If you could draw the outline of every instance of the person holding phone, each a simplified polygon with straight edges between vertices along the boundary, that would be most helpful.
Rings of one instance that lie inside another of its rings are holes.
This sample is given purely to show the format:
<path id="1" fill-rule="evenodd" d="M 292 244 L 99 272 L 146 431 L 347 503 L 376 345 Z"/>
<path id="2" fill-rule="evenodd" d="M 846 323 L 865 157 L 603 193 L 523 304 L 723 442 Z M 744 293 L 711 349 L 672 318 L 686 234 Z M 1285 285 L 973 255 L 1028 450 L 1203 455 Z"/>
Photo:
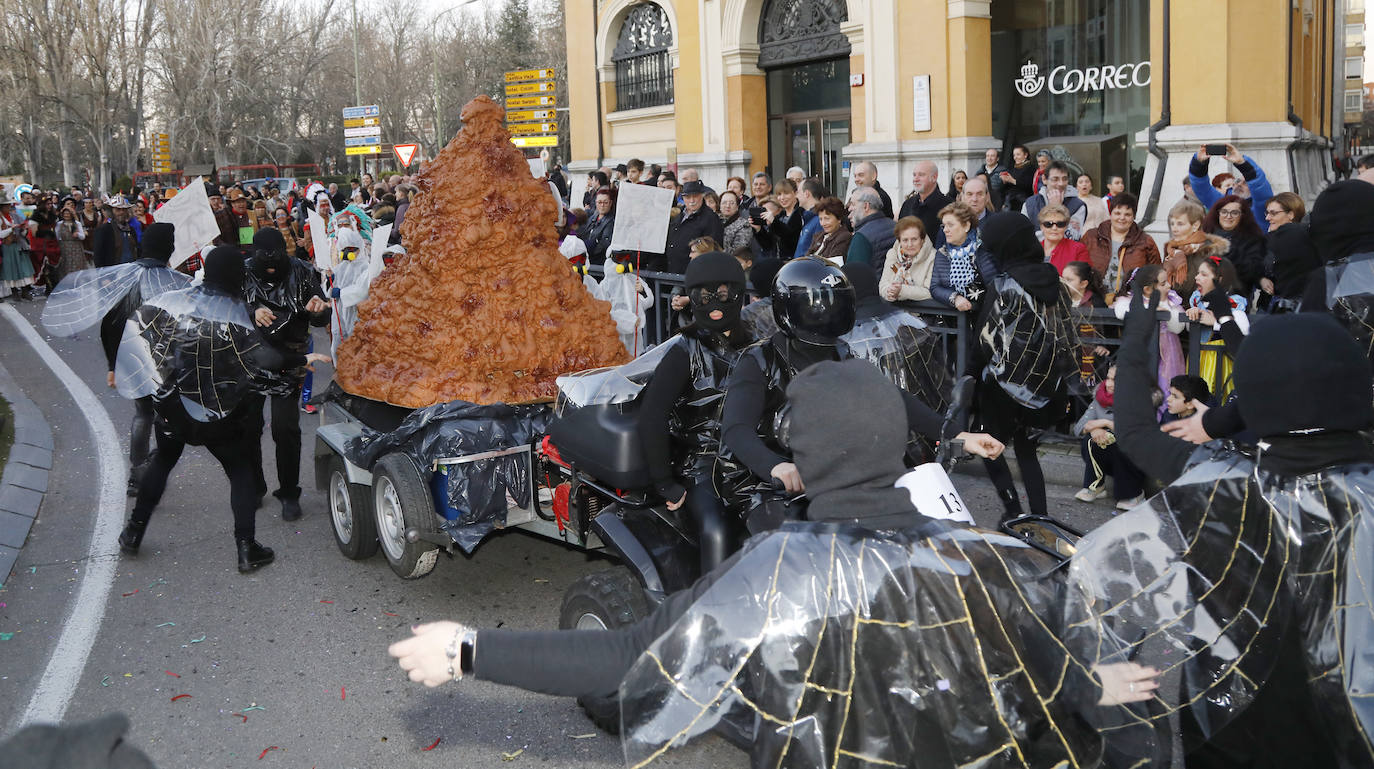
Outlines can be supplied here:
<path id="1" fill-rule="evenodd" d="M 1241 175 L 1242 179 L 1229 193 L 1248 199 L 1256 221 L 1265 221 L 1265 204 L 1274 194 L 1271 185 L 1262 169 L 1250 157 L 1243 155 L 1231 144 L 1213 144 L 1202 145 L 1192 159 L 1189 168 L 1189 183 L 1194 193 L 1205 208 L 1210 209 L 1226 194 L 1211 184 L 1208 169 L 1210 158 L 1221 157 L 1230 162 Z"/>
<path id="2" fill-rule="evenodd" d="M 1000 172 L 999 176 L 1003 185 L 1003 199 L 1002 210 L 1020 211 L 1028 198 L 1035 194 L 1034 181 L 1038 168 L 1032 163 L 1029 150 L 1023 145 L 1016 145 L 1012 152 L 1013 166 Z"/>

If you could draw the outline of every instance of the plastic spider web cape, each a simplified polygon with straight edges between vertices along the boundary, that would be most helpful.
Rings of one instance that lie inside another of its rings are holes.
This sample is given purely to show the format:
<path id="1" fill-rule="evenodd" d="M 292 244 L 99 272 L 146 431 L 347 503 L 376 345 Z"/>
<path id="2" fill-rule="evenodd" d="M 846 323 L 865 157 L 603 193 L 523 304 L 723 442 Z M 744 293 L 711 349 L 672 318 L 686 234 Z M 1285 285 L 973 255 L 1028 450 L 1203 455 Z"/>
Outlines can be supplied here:
<path id="1" fill-rule="evenodd" d="M 63 278 L 46 302 L 40 321 L 53 336 L 71 336 L 98 324 L 107 313 L 123 301 L 135 290 L 145 302 L 165 292 L 188 287 L 191 278 L 166 266 L 151 267 L 135 262 L 107 267 L 77 271 Z"/>
<path id="2" fill-rule="evenodd" d="M 858 320 L 851 331 L 840 338 L 849 346 L 853 357 L 869 360 L 900 388 L 917 396 L 933 410 L 942 412 L 947 405 L 952 385 L 943 346 L 938 335 L 917 317 L 898 309 L 886 315 Z"/>
<path id="3" fill-rule="evenodd" d="M 1326 280 L 1326 305 L 1333 315 L 1352 335 L 1366 351 L 1367 356 L 1374 362 L 1374 254 L 1356 254 L 1328 265 L 1324 268 Z"/>
<path id="4" fill-rule="evenodd" d="M 988 359 L 983 374 L 994 379 L 1013 400 L 1028 408 L 1039 409 L 1048 404 L 1064 380 L 1076 375 L 1078 366 L 1075 351 L 1078 345 L 1076 325 L 1065 310 L 1066 299 L 1051 307 L 1033 296 L 1005 273 L 994 278 L 984 301 L 995 302 L 978 339 Z"/>
<path id="5" fill-rule="evenodd" d="M 142 306 L 127 323 L 116 361 L 116 386 L 121 396 L 132 399 L 151 396 L 159 402 L 177 396 L 188 415 L 198 422 L 213 422 L 228 416 L 251 391 L 253 379 L 259 373 L 254 352 L 262 339 L 254 329 L 244 303 L 238 298 L 206 291 L 203 286 L 162 293 Z"/>
<path id="6" fill-rule="evenodd" d="M 1284 639 L 1301 648 L 1309 695 L 1327 733 L 1291 729 L 1291 740 L 1331 744 L 1347 766 L 1374 766 L 1371 659 L 1374 527 L 1365 511 L 1374 501 L 1374 466 L 1284 480 L 1259 477 L 1249 457 L 1203 448 L 1190 471 L 1150 502 L 1109 522 L 1081 540 L 1065 574 L 1016 539 L 978 529 L 948 525 L 880 534 L 855 527 L 796 522 L 750 541 L 728 570 L 635 664 L 621 686 L 625 757 L 631 768 L 652 764 L 671 748 L 712 729 L 751 736 L 753 767 L 1119 767 L 1169 766 L 1170 720 L 1183 722 L 1187 750 L 1211 739 L 1247 708 L 1273 672 Z M 1155 700 L 1137 705 L 1101 706 L 1093 668 L 1129 659 L 1164 671 Z"/>

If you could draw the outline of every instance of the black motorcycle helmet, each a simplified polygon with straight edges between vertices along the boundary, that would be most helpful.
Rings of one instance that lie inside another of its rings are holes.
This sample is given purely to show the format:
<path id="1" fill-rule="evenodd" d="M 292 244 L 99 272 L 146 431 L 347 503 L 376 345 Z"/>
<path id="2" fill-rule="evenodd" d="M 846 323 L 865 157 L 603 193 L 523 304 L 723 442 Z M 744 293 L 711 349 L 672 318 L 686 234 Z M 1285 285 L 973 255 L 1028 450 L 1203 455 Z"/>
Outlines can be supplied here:
<path id="1" fill-rule="evenodd" d="M 854 291 L 841 269 L 816 258 L 799 258 L 789 262 L 780 269 L 774 279 L 772 290 L 772 309 L 779 328 L 788 336 L 809 344 L 831 346 L 852 329 L 856 315 L 856 301 Z"/>

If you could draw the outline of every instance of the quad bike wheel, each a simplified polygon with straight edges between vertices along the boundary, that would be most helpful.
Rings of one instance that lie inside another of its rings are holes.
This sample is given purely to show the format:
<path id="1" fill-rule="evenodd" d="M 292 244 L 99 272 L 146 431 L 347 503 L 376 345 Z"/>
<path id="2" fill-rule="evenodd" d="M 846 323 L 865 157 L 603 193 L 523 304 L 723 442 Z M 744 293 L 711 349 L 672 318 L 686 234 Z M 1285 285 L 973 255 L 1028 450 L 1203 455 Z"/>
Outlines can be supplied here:
<path id="1" fill-rule="evenodd" d="M 585 575 L 573 583 L 566 591 L 560 613 L 560 629 L 601 629 L 612 630 L 627 626 L 647 617 L 649 611 L 641 585 L 626 567 L 622 566 Z M 620 734 L 620 706 L 617 697 L 603 698 L 582 697 L 577 701 L 596 726 L 610 734 Z"/>

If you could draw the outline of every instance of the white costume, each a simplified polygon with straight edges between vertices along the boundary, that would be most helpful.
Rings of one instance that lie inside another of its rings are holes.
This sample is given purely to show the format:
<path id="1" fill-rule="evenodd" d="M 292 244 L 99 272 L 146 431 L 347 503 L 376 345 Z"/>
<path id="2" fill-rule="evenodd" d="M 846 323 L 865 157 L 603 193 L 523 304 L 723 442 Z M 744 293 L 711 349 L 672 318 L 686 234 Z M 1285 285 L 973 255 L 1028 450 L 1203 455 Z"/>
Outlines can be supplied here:
<path id="1" fill-rule="evenodd" d="M 333 301 L 334 322 L 331 355 L 336 354 L 339 344 L 350 335 L 357 318 L 357 306 L 368 297 L 370 264 L 367 247 L 359 233 L 349 228 L 339 228 L 336 233 L 338 249 L 341 255 L 347 248 L 357 248 L 356 256 L 352 259 L 341 259 L 333 271 L 334 290 L 338 292 Z"/>
<path id="2" fill-rule="evenodd" d="M 632 271 L 621 273 L 613 271 L 614 263 L 608 260 L 606 264 L 610 268 L 594 292 L 595 297 L 611 303 L 611 317 L 615 322 L 620 339 L 632 355 L 642 354 L 645 350 L 645 327 L 647 323 L 647 311 L 653 307 L 654 297 L 647 284 Z"/>

